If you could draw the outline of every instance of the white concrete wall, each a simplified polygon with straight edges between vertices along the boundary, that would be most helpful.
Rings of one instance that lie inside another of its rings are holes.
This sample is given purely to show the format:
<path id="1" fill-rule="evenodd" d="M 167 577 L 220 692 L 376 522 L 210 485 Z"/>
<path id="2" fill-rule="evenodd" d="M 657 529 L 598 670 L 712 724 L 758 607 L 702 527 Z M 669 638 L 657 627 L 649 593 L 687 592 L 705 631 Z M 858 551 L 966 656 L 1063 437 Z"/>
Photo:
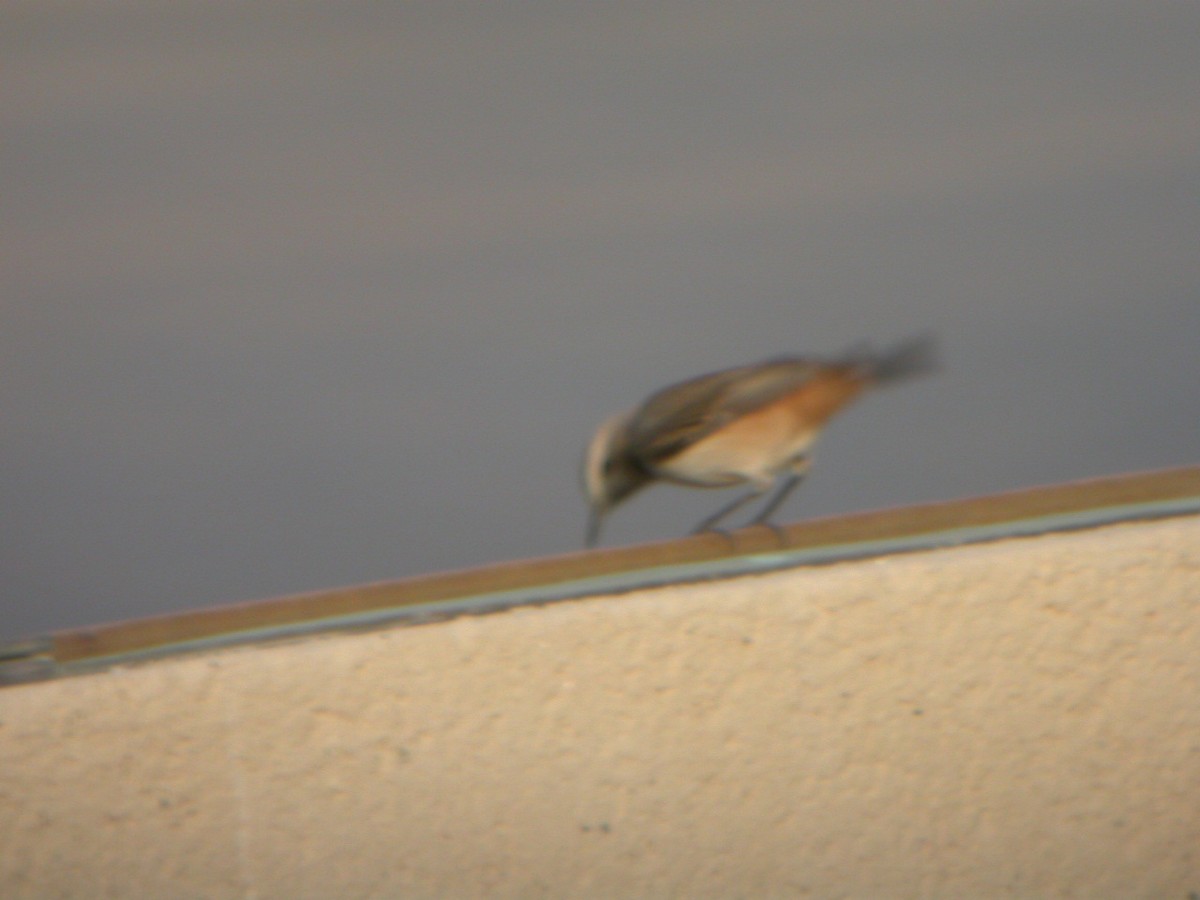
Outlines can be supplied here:
<path id="1" fill-rule="evenodd" d="M 1200 518 L 1192 516 L 650 590 L 421 626 L 232 649 L 0 690 L 0 893 L 11 898 L 92 897 L 972 897 L 1177 898 L 1200 896 Z"/>

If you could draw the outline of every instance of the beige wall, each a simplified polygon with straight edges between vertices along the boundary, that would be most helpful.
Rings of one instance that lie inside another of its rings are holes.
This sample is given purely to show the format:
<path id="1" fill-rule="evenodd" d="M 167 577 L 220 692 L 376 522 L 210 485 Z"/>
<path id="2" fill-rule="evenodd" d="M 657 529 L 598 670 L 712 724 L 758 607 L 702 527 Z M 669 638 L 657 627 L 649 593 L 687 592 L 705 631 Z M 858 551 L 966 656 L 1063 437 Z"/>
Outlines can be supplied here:
<path id="1" fill-rule="evenodd" d="M 6 897 L 609 897 L 626 896 L 1001 897 L 1178 898 L 1200 895 L 1200 517 L 1187 517 L 655 589 L 427 625 L 224 650 L 0 690 L 0 891 Z"/>

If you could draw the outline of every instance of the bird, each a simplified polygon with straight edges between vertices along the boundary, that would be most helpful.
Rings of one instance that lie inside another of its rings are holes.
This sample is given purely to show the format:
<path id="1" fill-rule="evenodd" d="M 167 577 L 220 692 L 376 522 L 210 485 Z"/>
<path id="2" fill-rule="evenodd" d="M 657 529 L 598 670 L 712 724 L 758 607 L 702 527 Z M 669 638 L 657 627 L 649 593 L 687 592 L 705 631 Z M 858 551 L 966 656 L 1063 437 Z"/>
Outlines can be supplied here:
<path id="1" fill-rule="evenodd" d="M 937 369 L 937 348 L 935 338 L 924 334 L 878 352 L 867 344 L 859 345 L 830 360 L 789 356 L 709 373 L 662 388 L 630 411 L 611 416 L 598 427 L 587 446 L 582 467 L 583 488 L 589 511 L 585 542 L 589 548 L 597 543 L 605 517 L 617 506 L 651 484 L 662 482 L 694 487 L 723 488 L 749 484 L 750 489 L 698 523 L 692 534 L 713 530 L 726 517 L 778 485 L 776 491 L 749 524 L 766 524 L 810 469 L 812 446 L 829 419 L 869 388 L 893 384 Z"/>

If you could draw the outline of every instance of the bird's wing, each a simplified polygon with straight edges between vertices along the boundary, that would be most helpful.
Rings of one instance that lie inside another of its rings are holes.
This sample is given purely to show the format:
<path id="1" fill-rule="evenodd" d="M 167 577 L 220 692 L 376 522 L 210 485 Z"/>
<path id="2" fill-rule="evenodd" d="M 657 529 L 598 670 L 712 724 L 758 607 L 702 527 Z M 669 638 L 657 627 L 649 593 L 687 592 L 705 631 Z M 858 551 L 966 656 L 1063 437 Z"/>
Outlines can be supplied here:
<path id="1" fill-rule="evenodd" d="M 819 364 L 799 359 L 785 358 L 708 374 L 665 388 L 648 398 L 632 417 L 628 430 L 629 452 L 650 468 L 672 456 L 738 417 L 769 404 L 807 382 L 819 368 Z"/>

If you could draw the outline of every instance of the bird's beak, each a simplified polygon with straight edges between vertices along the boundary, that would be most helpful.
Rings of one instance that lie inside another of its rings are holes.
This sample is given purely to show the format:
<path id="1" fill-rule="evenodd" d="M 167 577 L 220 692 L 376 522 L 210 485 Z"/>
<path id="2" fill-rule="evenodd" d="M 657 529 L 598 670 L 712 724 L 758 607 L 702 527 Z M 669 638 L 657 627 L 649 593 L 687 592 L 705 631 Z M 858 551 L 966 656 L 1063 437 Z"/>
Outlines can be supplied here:
<path id="1" fill-rule="evenodd" d="M 589 548 L 594 547 L 599 538 L 604 515 L 604 509 L 594 506 L 590 511 L 586 529 L 585 542 L 585 546 Z"/>

